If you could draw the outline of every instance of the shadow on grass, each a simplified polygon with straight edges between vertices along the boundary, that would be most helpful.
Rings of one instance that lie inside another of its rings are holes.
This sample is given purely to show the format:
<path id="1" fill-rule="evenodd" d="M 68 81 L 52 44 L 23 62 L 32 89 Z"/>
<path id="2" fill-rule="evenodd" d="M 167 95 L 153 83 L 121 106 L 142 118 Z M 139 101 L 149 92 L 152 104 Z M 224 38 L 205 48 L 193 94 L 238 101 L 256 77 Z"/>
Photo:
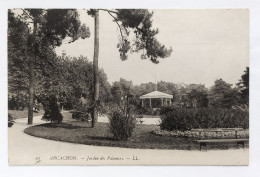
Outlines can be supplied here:
<path id="1" fill-rule="evenodd" d="M 59 123 L 61 124 L 55 123 L 50 124 L 52 123 L 45 123 L 47 124 L 36 125 L 40 127 L 53 128 L 57 128 L 72 129 L 87 128 L 93 128 L 89 126 L 81 126 L 73 125 L 65 123 Z"/>
<path id="2" fill-rule="evenodd" d="M 113 138 L 111 137 L 107 137 L 93 136 L 88 136 L 88 138 L 90 138 L 92 140 L 99 140 L 112 141 L 117 141 Z"/>

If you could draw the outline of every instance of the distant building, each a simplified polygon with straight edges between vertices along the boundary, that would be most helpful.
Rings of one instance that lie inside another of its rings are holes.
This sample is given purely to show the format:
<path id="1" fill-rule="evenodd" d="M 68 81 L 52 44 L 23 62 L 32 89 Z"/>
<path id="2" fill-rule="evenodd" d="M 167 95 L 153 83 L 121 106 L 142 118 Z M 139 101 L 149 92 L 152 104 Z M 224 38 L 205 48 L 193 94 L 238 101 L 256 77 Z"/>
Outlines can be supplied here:
<path id="1" fill-rule="evenodd" d="M 165 106 L 173 105 L 172 104 L 173 95 L 168 94 L 158 91 L 154 91 L 147 94 L 140 96 L 140 98 L 142 101 L 142 105 L 143 107 L 158 108 Z"/>

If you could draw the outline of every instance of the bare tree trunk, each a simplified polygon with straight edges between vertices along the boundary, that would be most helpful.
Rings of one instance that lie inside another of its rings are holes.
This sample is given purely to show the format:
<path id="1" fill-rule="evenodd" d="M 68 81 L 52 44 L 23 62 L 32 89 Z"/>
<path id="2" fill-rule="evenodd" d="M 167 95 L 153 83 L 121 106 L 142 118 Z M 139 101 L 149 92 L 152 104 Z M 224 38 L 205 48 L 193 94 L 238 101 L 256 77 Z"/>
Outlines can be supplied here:
<path id="1" fill-rule="evenodd" d="M 95 124 L 97 120 L 98 111 L 97 110 L 97 104 L 99 97 L 99 85 L 98 68 L 98 63 L 99 45 L 99 10 L 96 10 L 95 15 L 95 29 L 94 46 L 94 54 L 93 63 L 94 87 L 93 104 L 92 121 L 92 127 L 95 127 Z"/>
<path id="2" fill-rule="evenodd" d="M 29 74 L 29 99 L 28 114 L 28 124 L 32 124 L 33 122 L 33 105 L 34 89 L 34 66 L 32 60 L 34 59 L 31 59 L 31 61 L 29 65 L 29 71 L 30 69 Z"/>
<path id="3" fill-rule="evenodd" d="M 33 107 L 34 91 L 34 58 L 32 57 L 30 57 L 29 72 L 29 98 L 28 115 L 28 124 L 33 124 Z M 33 39 L 36 40 L 35 38 L 36 36 L 37 22 L 34 22 L 33 35 Z M 35 51 L 35 48 L 32 50 Z M 34 44 L 35 46 L 35 42 L 34 40 Z M 36 57 L 35 55 L 34 57 Z"/>

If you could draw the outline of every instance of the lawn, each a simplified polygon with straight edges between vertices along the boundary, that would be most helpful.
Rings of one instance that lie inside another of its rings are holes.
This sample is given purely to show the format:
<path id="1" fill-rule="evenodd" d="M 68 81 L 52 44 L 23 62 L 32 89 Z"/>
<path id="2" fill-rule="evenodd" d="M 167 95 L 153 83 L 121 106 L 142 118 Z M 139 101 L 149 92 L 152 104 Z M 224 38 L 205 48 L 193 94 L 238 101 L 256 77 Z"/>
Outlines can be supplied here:
<path id="1" fill-rule="evenodd" d="M 14 119 L 25 118 L 29 117 L 28 116 L 28 109 L 23 109 L 25 110 L 8 110 L 8 113 L 11 114 Z M 33 116 L 43 115 L 44 113 L 44 111 L 42 110 L 37 111 L 39 112 L 35 112 L 34 111 Z"/>
<path id="2" fill-rule="evenodd" d="M 54 124 L 52 125 L 48 123 L 31 127 L 25 129 L 25 133 L 34 136 L 52 140 L 61 141 L 80 144 L 93 145 L 101 146 L 122 147 L 130 148 L 153 149 L 170 149 L 193 150 L 199 150 L 199 145 L 193 142 L 193 139 L 185 138 L 180 138 L 164 136 L 160 136 L 156 135 L 152 132 L 159 129 L 159 126 L 153 125 L 144 125 L 140 124 L 136 125 L 133 136 L 127 141 L 115 141 L 112 135 L 109 131 L 109 123 L 97 123 L 95 128 L 91 128 L 91 123 L 81 122 L 70 119 L 70 113 L 66 111 L 66 118 L 64 118 L 68 121 L 61 124 Z M 221 149 L 236 148 L 236 143 L 230 143 L 228 144 L 213 144 L 209 146 L 209 149 Z"/>

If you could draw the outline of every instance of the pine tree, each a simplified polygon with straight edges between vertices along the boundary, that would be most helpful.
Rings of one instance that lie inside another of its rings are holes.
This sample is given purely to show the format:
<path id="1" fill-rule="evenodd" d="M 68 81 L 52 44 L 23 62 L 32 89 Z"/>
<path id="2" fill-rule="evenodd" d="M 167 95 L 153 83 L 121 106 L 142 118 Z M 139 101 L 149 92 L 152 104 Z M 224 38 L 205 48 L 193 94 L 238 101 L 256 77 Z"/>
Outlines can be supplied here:
<path id="1" fill-rule="evenodd" d="M 87 13 L 93 17 L 95 21 L 94 46 L 93 68 L 94 84 L 93 104 L 92 119 L 92 127 L 94 127 L 97 119 L 98 112 L 97 107 L 99 100 L 99 86 L 98 67 L 99 45 L 99 11 L 105 11 L 111 16 L 118 27 L 120 31 L 120 35 L 119 42 L 117 46 L 119 51 L 121 60 L 127 60 L 129 52 L 136 52 L 143 51 L 143 54 L 141 55 L 141 59 L 150 59 L 154 63 L 159 63 L 159 58 L 165 58 L 171 56 L 172 48 L 168 49 L 163 45 L 156 39 L 156 35 L 159 33 L 159 29 L 152 29 L 152 19 L 153 12 L 151 12 L 146 9 L 118 9 L 114 10 L 102 9 L 90 9 Z M 132 44 L 129 38 L 131 31 L 135 37 L 134 42 Z"/>

